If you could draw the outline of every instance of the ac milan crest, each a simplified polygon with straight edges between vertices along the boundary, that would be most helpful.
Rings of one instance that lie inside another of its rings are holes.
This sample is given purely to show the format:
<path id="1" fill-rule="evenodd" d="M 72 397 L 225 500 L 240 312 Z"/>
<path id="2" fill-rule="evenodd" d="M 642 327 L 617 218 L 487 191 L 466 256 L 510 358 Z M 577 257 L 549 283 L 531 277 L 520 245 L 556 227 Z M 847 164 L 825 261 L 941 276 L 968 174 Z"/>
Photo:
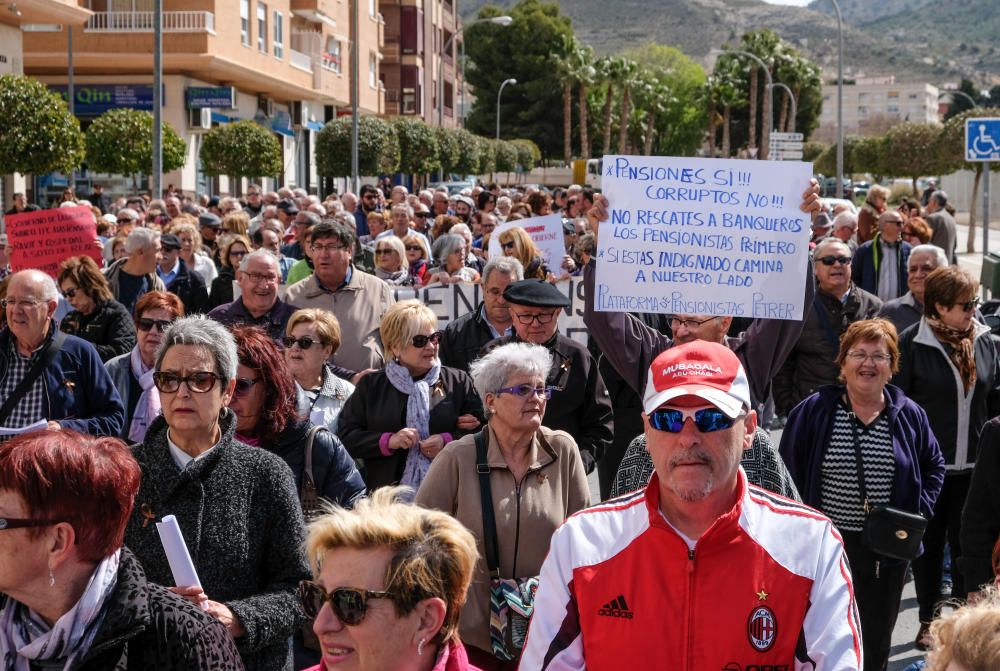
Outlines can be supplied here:
<path id="1" fill-rule="evenodd" d="M 777 622 L 773 611 L 767 606 L 762 605 L 755 608 L 751 613 L 748 620 L 747 629 L 748 638 L 751 645 L 757 652 L 766 652 L 772 647 L 776 639 L 777 629 Z"/>

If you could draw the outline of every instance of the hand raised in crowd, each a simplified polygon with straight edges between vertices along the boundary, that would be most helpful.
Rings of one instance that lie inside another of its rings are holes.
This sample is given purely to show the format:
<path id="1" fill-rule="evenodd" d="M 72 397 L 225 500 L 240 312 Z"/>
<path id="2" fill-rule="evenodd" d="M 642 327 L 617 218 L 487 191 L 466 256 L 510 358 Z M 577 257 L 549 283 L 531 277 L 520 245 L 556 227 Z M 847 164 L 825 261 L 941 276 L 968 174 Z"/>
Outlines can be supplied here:
<path id="1" fill-rule="evenodd" d="M 234 639 L 245 635 L 246 631 L 239 619 L 225 604 L 210 600 L 200 587 L 192 586 L 190 587 L 170 587 L 168 590 L 188 600 L 224 624 L 231 635 Z"/>
<path id="2" fill-rule="evenodd" d="M 351 384 L 356 386 L 360 380 L 360 379 L 369 374 L 378 371 L 374 368 L 368 368 L 359 372 L 352 376 L 350 380 Z"/>
<path id="3" fill-rule="evenodd" d="M 568 255 L 564 255 L 563 260 L 561 267 L 563 269 L 570 273 L 576 270 L 576 264 L 572 256 Z"/>
<path id="4" fill-rule="evenodd" d="M 390 450 L 410 449 L 419 443 L 419 438 L 417 429 L 413 428 L 404 428 L 394 434 L 389 438 L 388 446 Z"/>
<path id="5" fill-rule="evenodd" d="M 464 431 L 470 431 L 474 430 L 480 426 L 480 422 L 474 415 L 468 414 L 463 414 L 458 417 L 457 422 L 457 428 Z"/>
<path id="6" fill-rule="evenodd" d="M 435 434 L 419 442 L 419 448 L 422 454 L 429 459 L 434 459 L 444 446 L 444 440 L 441 434 Z"/>
<path id="7" fill-rule="evenodd" d="M 818 213 L 822 211 L 822 203 L 820 199 L 820 189 L 818 181 L 811 177 L 809 186 L 803 194 L 803 201 L 799 208 L 803 211 L 810 214 L 812 220 L 814 220 Z"/>

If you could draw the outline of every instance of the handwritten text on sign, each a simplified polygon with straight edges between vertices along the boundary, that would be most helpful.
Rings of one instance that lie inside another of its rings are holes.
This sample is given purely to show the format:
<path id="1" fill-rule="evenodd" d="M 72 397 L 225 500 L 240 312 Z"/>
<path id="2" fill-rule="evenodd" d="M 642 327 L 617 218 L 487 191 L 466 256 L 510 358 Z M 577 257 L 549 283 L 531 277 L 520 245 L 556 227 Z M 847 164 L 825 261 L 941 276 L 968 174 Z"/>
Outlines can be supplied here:
<path id="1" fill-rule="evenodd" d="M 627 156 L 605 156 L 604 161 L 603 189 L 610 203 L 610 218 L 600 226 L 595 303 L 597 310 L 794 319 L 802 319 L 803 289 L 808 269 L 809 216 L 798 209 L 812 173 L 809 163 Z"/>
<path id="2" fill-rule="evenodd" d="M 101 250 L 93 243 L 97 239 L 95 222 L 90 207 L 77 207 L 49 209 L 6 216 L 6 227 L 11 248 L 10 261 L 12 270 L 38 269 L 55 278 L 58 274 L 61 262 L 69 258 L 83 255 L 90 256 L 100 265 L 102 261 Z"/>

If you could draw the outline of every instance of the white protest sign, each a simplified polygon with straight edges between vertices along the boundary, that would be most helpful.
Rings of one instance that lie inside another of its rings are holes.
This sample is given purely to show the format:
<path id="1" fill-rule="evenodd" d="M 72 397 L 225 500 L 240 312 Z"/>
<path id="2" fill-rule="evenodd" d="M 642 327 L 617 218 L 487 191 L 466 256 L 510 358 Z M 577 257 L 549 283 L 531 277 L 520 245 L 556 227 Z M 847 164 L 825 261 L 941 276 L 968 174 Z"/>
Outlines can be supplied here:
<path id="1" fill-rule="evenodd" d="M 604 156 L 602 186 L 610 206 L 609 219 L 601 224 L 597 254 L 595 306 L 599 311 L 627 311 L 801 320 L 808 265 L 809 215 L 799 210 L 803 193 L 808 187 L 812 171 L 810 163 L 664 157 Z"/>
<path id="2" fill-rule="evenodd" d="M 543 260 L 551 272 L 558 274 L 558 270 L 561 266 L 566 252 L 563 237 L 562 216 L 557 214 L 506 222 L 497 226 L 490 237 L 488 253 L 491 258 L 502 255 L 502 250 L 500 244 L 500 235 L 505 231 L 515 227 L 523 227 L 542 254 Z"/>

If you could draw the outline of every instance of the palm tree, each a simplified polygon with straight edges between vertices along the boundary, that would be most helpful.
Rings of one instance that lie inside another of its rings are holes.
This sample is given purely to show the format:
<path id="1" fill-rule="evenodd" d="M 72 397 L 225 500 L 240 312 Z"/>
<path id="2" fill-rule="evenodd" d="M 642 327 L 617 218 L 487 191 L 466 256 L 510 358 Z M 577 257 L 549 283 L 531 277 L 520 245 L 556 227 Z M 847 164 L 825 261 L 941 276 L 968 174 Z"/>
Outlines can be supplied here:
<path id="1" fill-rule="evenodd" d="M 610 153 L 612 125 L 612 108 L 614 100 L 614 85 L 619 76 L 622 65 L 621 59 L 609 56 L 598 60 L 597 69 L 601 80 L 606 83 L 605 100 L 602 114 L 603 122 L 602 156 Z"/>
<path id="2" fill-rule="evenodd" d="M 622 59 L 622 65 L 620 73 L 623 91 L 619 119 L 618 154 L 625 154 L 627 146 L 627 137 L 629 122 L 631 114 L 631 88 L 637 79 L 639 71 L 639 67 L 637 63 L 629 59 Z"/>
<path id="3" fill-rule="evenodd" d="M 598 73 L 594 66 L 594 56 L 592 48 L 588 46 L 583 46 L 574 53 L 576 79 L 578 87 L 578 105 L 580 120 L 580 158 L 586 160 L 590 158 L 590 149 L 588 105 L 588 87 L 594 83 Z"/>
<path id="4" fill-rule="evenodd" d="M 761 29 L 745 33 L 742 37 L 741 48 L 759 57 L 773 74 L 774 68 L 775 53 L 779 48 L 781 41 L 777 34 L 768 29 Z M 759 86 L 758 69 L 756 62 L 748 58 L 750 69 L 749 110 L 749 145 L 753 147 L 756 140 L 757 103 Z M 758 158 L 766 158 L 767 150 L 771 129 L 766 127 L 766 121 L 769 115 L 772 105 L 770 92 L 765 90 L 761 107 L 762 115 L 762 122 L 760 136 Z"/>
<path id="5" fill-rule="evenodd" d="M 719 60 L 711 79 L 711 95 L 717 106 L 722 108 L 722 140 L 721 155 L 723 159 L 731 157 L 730 133 L 732 109 L 743 105 L 747 102 L 743 88 L 742 67 L 740 62 L 735 59 Z"/>

